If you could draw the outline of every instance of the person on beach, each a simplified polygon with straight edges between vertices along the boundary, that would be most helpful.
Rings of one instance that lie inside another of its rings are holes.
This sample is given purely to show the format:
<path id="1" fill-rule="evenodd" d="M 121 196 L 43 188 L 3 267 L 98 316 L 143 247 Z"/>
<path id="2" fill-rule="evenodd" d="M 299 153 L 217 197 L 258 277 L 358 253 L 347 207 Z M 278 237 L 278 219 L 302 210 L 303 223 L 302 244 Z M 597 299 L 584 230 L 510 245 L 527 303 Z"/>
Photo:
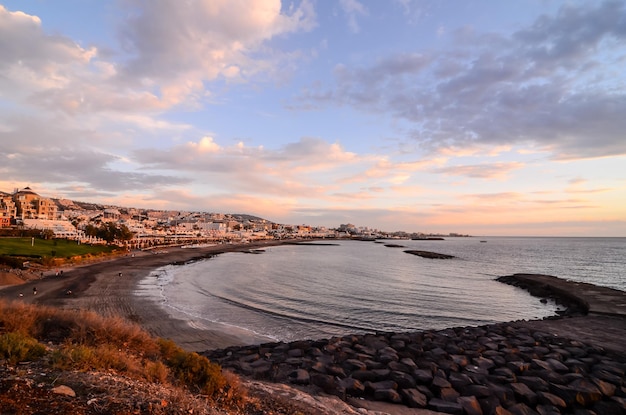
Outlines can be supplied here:
<path id="1" fill-rule="evenodd" d="M 35 287 L 33 287 L 33 295 L 36 295 L 37 293 L 37 288 Z"/>
<path id="2" fill-rule="evenodd" d="M 122 272 L 119 272 L 118 276 L 121 277 L 122 277 Z"/>

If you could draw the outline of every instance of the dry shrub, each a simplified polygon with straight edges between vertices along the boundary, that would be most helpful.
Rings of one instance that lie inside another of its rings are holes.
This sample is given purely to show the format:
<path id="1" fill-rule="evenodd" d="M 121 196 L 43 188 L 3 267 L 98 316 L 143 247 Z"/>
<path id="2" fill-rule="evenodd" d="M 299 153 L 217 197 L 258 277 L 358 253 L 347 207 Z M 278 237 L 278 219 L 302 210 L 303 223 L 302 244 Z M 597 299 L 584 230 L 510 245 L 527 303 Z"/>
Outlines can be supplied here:
<path id="1" fill-rule="evenodd" d="M 1 334 L 0 337 L 0 355 L 10 363 L 15 364 L 22 361 L 29 361 L 37 359 L 43 356 L 46 352 L 45 346 L 44 346 L 35 339 L 22 333 L 16 332 Z"/>
<path id="2" fill-rule="evenodd" d="M 153 382 L 157 382 L 163 384 L 167 383 L 167 380 L 169 376 L 169 370 L 163 362 L 159 361 L 146 361 L 144 370 L 145 376 L 147 380 Z"/>
<path id="3" fill-rule="evenodd" d="M 17 332 L 37 337 L 33 332 L 37 323 L 42 317 L 42 311 L 33 306 L 18 302 L 11 301 L 13 302 L 0 301 L 0 321 L 5 332 Z"/>
<path id="4" fill-rule="evenodd" d="M 189 387 L 196 388 L 202 393 L 214 399 L 226 388 L 228 384 L 227 380 L 222 373 L 220 366 L 211 362 L 206 357 L 201 356 L 194 352 L 187 352 L 170 340 L 159 339 L 162 358 L 169 367 L 174 377 L 181 382 Z"/>
<path id="5" fill-rule="evenodd" d="M 186 351 L 170 340 L 158 339 L 151 336 L 137 325 L 118 317 L 106 318 L 90 311 L 74 311 L 14 302 L 8 303 L 0 300 L 0 327 L 4 333 L 0 338 L 0 354 L 13 361 L 34 358 L 45 353 L 45 348 L 36 339 L 57 345 L 50 355 L 50 361 L 55 368 L 65 370 L 92 371 L 113 370 L 136 379 L 143 379 L 164 384 L 170 381 L 183 385 L 190 390 L 201 393 L 221 405 L 233 405 L 244 400 L 245 393 L 236 375 L 222 373 L 221 367 L 196 353 Z"/>

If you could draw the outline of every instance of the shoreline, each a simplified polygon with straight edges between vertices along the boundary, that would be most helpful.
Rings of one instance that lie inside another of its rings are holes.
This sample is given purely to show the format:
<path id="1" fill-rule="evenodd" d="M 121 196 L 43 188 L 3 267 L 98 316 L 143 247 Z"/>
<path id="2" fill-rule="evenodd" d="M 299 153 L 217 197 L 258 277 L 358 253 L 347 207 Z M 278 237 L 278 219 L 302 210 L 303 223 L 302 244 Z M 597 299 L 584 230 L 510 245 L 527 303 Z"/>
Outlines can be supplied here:
<path id="1" fill-rule="evenodd" d="M 136 294 L 139 283 L 160 267 L 171 265 L 181 265 L 228 252 L 243 252 L 272 246 L 316 243 L 309 240 L 283 240 L 279 241 L 262 241 L 244 244 L 224 244 L 191 248 L 171 247 L 153 251 L 137 251 L 131 255 L 119 256 L 98 262 L 65 268 L 59 276 L 51 275 L 19 284 L 0 287 L 0 298 L 76 310 L 90 310 L 104 316 L 118 316 L 138 324 L 155 336 L 171 339 L 188 351 L 204 351 L 229 347 L 274 342 L 276 339 L 233 326 L 204 320 L 200 322 L 188 321 L 188 316 L 164 310 L 159 303 Z M 565 312 L 545 319 L 511 322 L 524 327 L 545 327 L 560 335 L 576 335 L 578 340 L 590 339 L 598 344 L 603 343 L 626 354 L 626 292 L 584 283 L 571 282 L 560 278 L 537 274 L 516 274 L 499 277 L 498 281 L 524 289 L 531 295 L 556 301 L 567 307 Z M 616 292 L 622 295 L 617 306 L 613 296 Z M 38 295 L 32 295 L 33 287 L 37 287 Z"/>
<path id="2" fill-rule="evenodd" d="M 138 324 L 152 335 L 172 340 L 187 351 L 197 351 L 220 348 L 237 345 L 256 344 L 274 340 L 268 337 L 257 335 L 244 329 L 204 321 L 200 324 L 174 317 L 153 300 L 136 295 L 137 285 L 152 272 L 161 267 L 169 265 L 179 265 L 208 258 L 227 252 L 238 252 L 295 242 L 294 241 L 262 241 L 244 244 L 226 244 L 193 248 L 170 247 L 151 252 L 143 251 L 94 263 L 64 269 L 60 276 L 51 275 L 17 285 L 3 286 L 0 290 L 0 298 L 68 309 L 87 310 L 109 317 L 120 317 Z M 33 290 L 36 286 L 38 295 L 33 295 Z"/>
<path id="3" fill-rule="evenodd" d="M 537 403 L 537 394 L 527 393 L 518 381 L 535 382 L 565 400 L 582 391 L 558 382 L 579 378 L 576 372 L 554 375 L 555 369 L 545 368 L 543 362 L 556 360 L 567 363 L 570 359 L 567 354 L 584 352 L 588 360 L 609 362 L 611 370 L 621 376 L 623 392 L 626 349 L 626 292 L 537 274 L 515 274 L 498 280 L 526 290 L 532 295 L 561 300 L 563 304 L 579 304 L 562 315 L 539 320 L 525 320 L 474 327 L 459 327 L 410 333 L 380 333 L 284 343 L 218 323 L 197 323 L 175 318 L 156 302 L 136 294 L 138 283 L 160 267 L 192 262 L 228 252 L 240 252 L 297 242 L 291 240 L 192 248 L 171 247 L 158 253 L 142 252 L 67 269 L 59 276 L 52 276 L 0 289 L 0 298 L 68 309 L 89 310 L 108 317 L 119 317 L 136 323 L 153 335 L 172 340 L 184 349 L 201 353 L 224 367 L 245 376 L 253 386 L 255 380 L 295 386 L 314 396 L 326 394 L 338 396 L 354 407 L 383 411 L 390 414 L 419 413 L 397 403 L 424 408 L 459 410 L 459 404 L 490 405 L 477 395 L 464 400 L 465 394 L 482 394 L 509 400 L 505 406 Z M 530 359 L 520 352 L 504 354 L 503 350 L 517 350 L 522 348 L 553 352 Z M 518 360 L 496 367 L 498 375 L 480 366 L 512 357 Z M 415 375 L 416 366 L 421 377 L 416 388 L 403 373 Z M 458 372 L 464 381 L 481 382 L 470 388 L 459 385 Z M 614 405 L 609 396 L 602 394 L 601 404 Z M 573 361 L 569 370 L 577 371 L 583 366 Z M 544 376 L 549 385 L 530 377 Z M 507 381 L 506 392 L 496 384 Z M 508 376 L 512 366 L 517 369 L 513 376 Z M 487 343 L 496 349 L 484 351 Z M 33 287 L 37 287 L 37 295 L 32 294 Z M 317 366 L 307 366 L 317 361 Z M 409 382 L 399 387 L 399 382 Z"/>

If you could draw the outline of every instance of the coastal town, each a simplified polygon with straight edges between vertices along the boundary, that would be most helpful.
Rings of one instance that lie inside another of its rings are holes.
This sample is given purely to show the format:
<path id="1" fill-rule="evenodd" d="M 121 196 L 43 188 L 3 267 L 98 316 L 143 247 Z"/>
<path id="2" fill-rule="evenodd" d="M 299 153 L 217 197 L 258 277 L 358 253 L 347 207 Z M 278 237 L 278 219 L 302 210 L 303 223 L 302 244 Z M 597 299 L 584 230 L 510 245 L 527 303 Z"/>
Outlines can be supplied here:
<path id="1" fill-rule="evenodd" d="M 401 231 L 388 232 L 343 223 L 336 228 L 318 227 L 303 224 L 299 225 L 281 224 L 248 214 L 216 213 L 144 209 L 73 201 L 68 199 L 43 197 L 28 187 L 8 193 L 0 191 L 0 229 L 15 228 L 37 230 L 51 238 L 69 239 L 91 244 L 115 243 L 131 249 L 142 249 L 156 246 L 213 243 L 242 243 L 264 240 L 272 240 L 320 238 L 377 238 L 404 239 L 449 236 L 467 236 L 458 234 L 436 235 L 421 233 L 409 233 Z M 115 226 L 124 237 L 108 240 L 98 235 L 97 229 L 104 225 Z"/>

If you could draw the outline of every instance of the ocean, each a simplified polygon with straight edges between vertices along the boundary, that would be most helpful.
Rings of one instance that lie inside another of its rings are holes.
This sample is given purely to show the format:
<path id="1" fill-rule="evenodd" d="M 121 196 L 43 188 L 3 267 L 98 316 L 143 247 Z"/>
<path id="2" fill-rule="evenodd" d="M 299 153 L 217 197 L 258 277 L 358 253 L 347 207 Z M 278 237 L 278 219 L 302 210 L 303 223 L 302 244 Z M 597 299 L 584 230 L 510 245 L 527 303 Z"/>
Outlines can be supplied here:
<path id="1" fill-rule="evenodd" d="M 626 291 L 626 238 L 469 237 L 465 238 L 447 238 L 442 241 L 420 240 L 381 240 L 374 242 L 344 240 L 319 242 L 312 245 L 286 245 L 266 248 L 262 254 L 226 253 L 209 259 L 178 266 L 172 265 L 155 270 L 139 284 L 136 294 L 155 301 L 174 317 L 200 328 L 209 323 L 257 334 L 276 341 L 319 339 L 350 334 L 383 331 L 401 332 L 462 326 L 471 326 L 525 319 L 539 319 L 556 314 L 558 306 L 550 302 L 546 305 L 523 290 L 495 281 L 498 276 L 520 273 L 540 273 Z M 431 251 L 456 256 L 445 260 L 423 258 L 403 252 L 408 249 Z M 385 247 L 385 244 L 399 244 L 402 248 Z"/>

